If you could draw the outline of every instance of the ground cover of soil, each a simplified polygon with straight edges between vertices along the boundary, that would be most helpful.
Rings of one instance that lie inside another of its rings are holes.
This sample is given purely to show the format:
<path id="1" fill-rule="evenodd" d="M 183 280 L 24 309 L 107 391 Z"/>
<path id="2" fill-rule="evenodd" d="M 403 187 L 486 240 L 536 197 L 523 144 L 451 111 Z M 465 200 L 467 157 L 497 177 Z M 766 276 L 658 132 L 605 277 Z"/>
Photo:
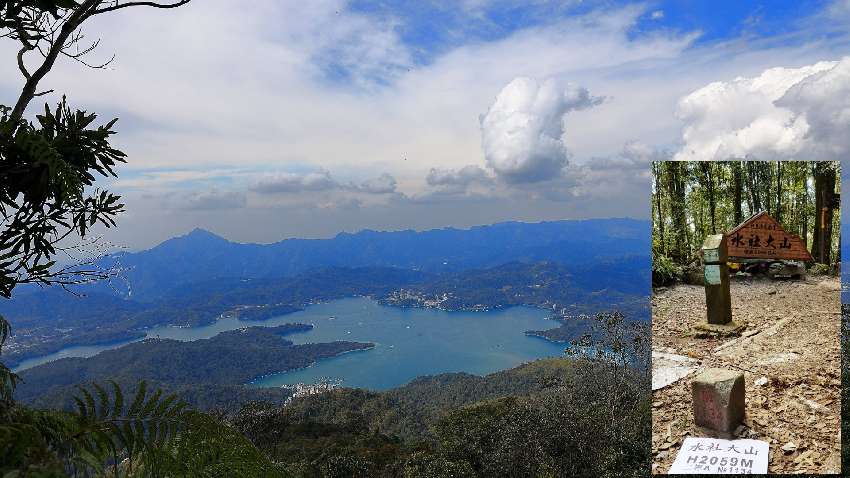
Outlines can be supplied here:
<path id="1" fill-rule="evenodd" d="M 655 289 L 652 300 L 652 325 L 653 351 L 677 354 L 696 359 L 697 370 L 683 379 L 653 392 L 653 434 L 652 439 L 653 473 L 666 473 L 686 436 L 717 436 L 693 424 L 690 380 L 700 369 L 712 367 L 735 369 L 744 372 L 746 395 L 746 419 L 735 433 L 735 437 L 765 440 L 770 445 L 769 473 L 834 473 L 840 470 L 841 361 L 840 356 L 840 280 L 835 277 L 811 277 L 801 281 L 776 281 L 765 278 L 732 278 L 731 289 L 734 320 L 746 322 L 747 328 L 741 337 L 698 338 L 693 335 L 693 325 L 705 322 L 705 296 L 704 287 L 684 284 Z"/>

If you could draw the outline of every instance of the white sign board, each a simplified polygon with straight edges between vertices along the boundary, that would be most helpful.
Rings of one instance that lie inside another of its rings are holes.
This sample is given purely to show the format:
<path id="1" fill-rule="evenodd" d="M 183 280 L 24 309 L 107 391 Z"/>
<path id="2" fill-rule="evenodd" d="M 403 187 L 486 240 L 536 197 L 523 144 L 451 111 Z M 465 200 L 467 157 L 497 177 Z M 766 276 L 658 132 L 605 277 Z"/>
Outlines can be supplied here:
<path id="1" fill-rule="evenodd" d="M 704 261 L 706 262 L 710 262 L 715 263 L 719 261 L 719 253 L 717 249 L 706 249 L 703 251 L 704 255 Z"/>
<path id="2" fill-rule="evenodd" d="M 720 269 L 720 265 L 706 265 L 705 268 L 704 275 L 706 284 L 712 285 L 716 285 L 721 283 Z"/>
<path id="3" fill-rule="evenodd" d="M 766 474 L 768 469 L 769 447 L 768 442 L 746 439 L 732 440 L 687 437 L 684 442 L 668 474 Z"/>

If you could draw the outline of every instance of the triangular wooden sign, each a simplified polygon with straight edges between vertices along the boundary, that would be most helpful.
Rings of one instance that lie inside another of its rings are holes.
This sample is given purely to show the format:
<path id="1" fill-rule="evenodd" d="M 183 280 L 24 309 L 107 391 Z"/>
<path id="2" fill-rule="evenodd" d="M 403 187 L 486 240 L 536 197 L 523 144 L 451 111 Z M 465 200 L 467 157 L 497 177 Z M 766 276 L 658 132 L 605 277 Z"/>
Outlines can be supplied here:
<path id="1" fill-rule="evenodd" d="M 730 260 L 739 259 L 761 259 L 813 261 L 812 257 L 799 236 L 786 232 L 779 222 L 764 212 L 760 212 L 745 221 L 727 233 L 727 239 L 728 255 Z"/>

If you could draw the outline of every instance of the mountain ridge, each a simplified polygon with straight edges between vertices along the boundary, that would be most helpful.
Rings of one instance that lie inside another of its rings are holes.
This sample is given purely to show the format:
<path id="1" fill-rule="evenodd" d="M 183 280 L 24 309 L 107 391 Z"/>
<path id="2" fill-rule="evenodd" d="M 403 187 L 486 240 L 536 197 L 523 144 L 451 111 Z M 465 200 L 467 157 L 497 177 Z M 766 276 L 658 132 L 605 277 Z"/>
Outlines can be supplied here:
<path id="1" fill-rule="evenodd" d="M 119 269 L 129 286 L 126 293 L 141 301 L 155 300 L 167 291 L 188 283 L 227 278 L 261 278 L 293 276 L 303 272 L 325 267 L 387 267 L 435 272 L 447 272 L 492 266 L 512 261 L 530 262 L 553 261 L 572 265 L 637 254 L 648 254 L 650 222 L 646 220 L 612 218 L 525 223 L 513 221 L 462 229 L 448 228 L 420 231 L 381 231 L 363 230 L 356 233 L 340 233 L 329 239 L 285 239 L 271 244 L 239 243 L 230 241 L 209 231 L 197 228 L 184 235 L 169 239 L 148 250 L 110 255 L 97 264 L 104 269 Z"/>

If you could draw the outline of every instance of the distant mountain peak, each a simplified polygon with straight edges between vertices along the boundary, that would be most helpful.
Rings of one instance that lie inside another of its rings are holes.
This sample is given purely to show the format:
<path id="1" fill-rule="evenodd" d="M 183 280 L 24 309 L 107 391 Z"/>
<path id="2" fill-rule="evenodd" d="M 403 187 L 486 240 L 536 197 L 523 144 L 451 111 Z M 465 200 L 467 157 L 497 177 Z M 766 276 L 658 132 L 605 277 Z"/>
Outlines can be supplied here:
<path id="1" fill-rule="evenodd" d="M 206 243 L 231 243 L 231 241 L 208 230 L 197 227 L 183 236 L 179 236 L 173 239 L 185 242 L 195 243 L 199 242 Z"/>
<path id="2" fill-rule="evenodd" d="M 184 236 L 186 237 L 197 238 L 201 238 L 203 237 L 220 239 L 225 240 L 225 239 L 212 232 L 202 228 L 197 227 Z"/>
<path id="3" fill-rule="evenodd" d="M 201 228 L 193 228 L 189 233 L 166 240 L 155 247 L 145 252 L 169 250 L 176 248 L 182 250 L 187 247 L 192 248 L 202 248 L 195 251 L 199 252 L 212 245 L 219 245 L 230 244 L 230 241 L 216 234 Z"/>

